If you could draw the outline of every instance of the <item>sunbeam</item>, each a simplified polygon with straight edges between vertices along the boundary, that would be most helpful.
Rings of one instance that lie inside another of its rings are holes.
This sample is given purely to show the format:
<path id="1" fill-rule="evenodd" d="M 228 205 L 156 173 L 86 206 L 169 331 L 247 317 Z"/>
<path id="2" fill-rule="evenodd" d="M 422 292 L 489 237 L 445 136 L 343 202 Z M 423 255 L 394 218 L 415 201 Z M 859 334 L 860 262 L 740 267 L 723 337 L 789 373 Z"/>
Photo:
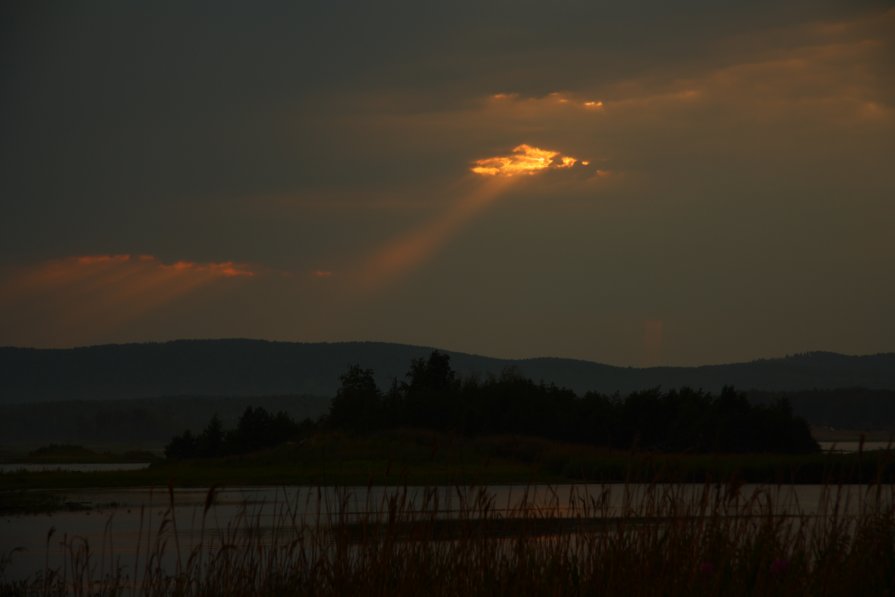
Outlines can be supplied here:
<path id="1" fill-rule="evenodd" d="M 501 197 L 516 181 L 508 177 L 492 177 L 479 185 L 470 193 L 452 205 L 438 217 L 375 250 L 362 266 L 359 276 L 360 288 L 364 291 L 373 291 L 383 288 L 401 277 L 418 268 L 435 254 L 463 225 Z"/>

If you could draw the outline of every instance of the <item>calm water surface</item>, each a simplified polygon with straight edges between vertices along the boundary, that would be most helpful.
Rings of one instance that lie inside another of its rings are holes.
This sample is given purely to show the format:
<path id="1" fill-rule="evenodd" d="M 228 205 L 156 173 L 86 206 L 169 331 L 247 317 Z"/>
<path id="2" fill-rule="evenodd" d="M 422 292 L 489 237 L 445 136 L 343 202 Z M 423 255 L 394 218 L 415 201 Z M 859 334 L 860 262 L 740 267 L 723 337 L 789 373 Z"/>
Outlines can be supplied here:
<path id="1" fill-rule="evenodd" d="M 884 450 L 891 449 L 895 446 L 892 442 L 886 441 L 865 441 L 862 449 L 859 441 L 819 441 L 819 445 L 824 452 L 845 453 L 856 453 L 861 449 L 866 452 L 867 451 Z"/>

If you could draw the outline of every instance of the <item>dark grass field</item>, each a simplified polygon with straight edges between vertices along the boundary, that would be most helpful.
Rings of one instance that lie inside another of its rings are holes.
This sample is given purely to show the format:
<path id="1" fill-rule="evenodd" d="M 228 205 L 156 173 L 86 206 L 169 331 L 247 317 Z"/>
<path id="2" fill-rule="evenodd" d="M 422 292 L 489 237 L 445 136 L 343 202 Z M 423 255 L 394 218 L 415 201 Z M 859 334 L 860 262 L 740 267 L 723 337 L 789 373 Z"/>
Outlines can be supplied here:
<path id="1" fill-rule="evenodd" d="M 615 451 L 531 438 L 502 436 L 472 439 L 427 431 L 403 430 L 369 435 L 319 434 L 304 441 L 240 456 L 171 462 L 160 460 L 141 470 L 99 472 L 50 471 L 40 472 L 8 472 L 0 474 L 0 490 L 7 492 L 18 490 L 144 486 L 209 487 L 215 485 L 401 485 L 525 483 L 693 482 L 792 483 L 861 483 L 895 481 L 895 452 L 887 450 L 849 454 L 822 453 L 795 455 L 763 454 L 674 454 L 653 452 Z"/>

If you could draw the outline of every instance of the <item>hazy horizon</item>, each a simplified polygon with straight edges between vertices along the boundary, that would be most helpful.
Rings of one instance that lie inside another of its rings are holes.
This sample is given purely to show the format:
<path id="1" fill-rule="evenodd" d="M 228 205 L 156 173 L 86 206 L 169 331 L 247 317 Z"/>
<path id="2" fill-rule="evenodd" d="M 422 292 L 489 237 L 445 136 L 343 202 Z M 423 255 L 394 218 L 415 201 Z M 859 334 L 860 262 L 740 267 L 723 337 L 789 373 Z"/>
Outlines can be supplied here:
<path id="1" fill-rule="evenodd" d="M 886 351 L 874 353 L 849 353 L 825 350 L 814 350 L 775 355 L 767 355 L 741 361 L 725 361 L 694 363 L 674 365 L 645 365 L 617 363 L 550 354 L 537 354 L 514 356 L 478 352 L 428 344 L 413 344 L 371 339 L 367 340 L 334 340 L 312 341 L 280 339 L 276 340 L 261 338 L 237 337 L 221 337 L 217 338 L 173 338 L 156 340 L 117 342 L 63 346 L 38 346 L 0 345 L 1 348 L 47 350 L 69 350 L 107 346 L 119 346 L 133 344 L 161 344 L 181 342 L 230 341 L 265 342 L 293 344 L 392 344 L 464 354 L 498 360 L 527 360 L 546 359 L 577 360 L 620 368 L 687 368 L 717 365 L 730 365 L 760 361 L 785 359 L 815 353 L 851 357 L 860 357 L 894 355 L 895 351 Z"/>

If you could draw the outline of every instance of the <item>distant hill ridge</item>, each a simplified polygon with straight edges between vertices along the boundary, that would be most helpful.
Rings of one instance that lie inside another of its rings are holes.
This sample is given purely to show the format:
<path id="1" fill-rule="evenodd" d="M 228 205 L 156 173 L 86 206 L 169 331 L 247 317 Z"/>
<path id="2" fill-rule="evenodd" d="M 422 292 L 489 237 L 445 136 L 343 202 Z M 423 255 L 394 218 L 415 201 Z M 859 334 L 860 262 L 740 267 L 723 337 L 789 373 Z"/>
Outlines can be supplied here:
<path id="1" fill-rule="evenodd" d="M 180 395 L 235 396 L 301 394 L 331 396 L 336 392 L 339 377 L 352 362 L 376 371 L 380 386 L 387 389 L 393 378 L 402 379 L 412 359 L 428 355 L 435 348 L 378 342 L 303 343 L 240 339 L 220 340 L 180 340 L 167 342 L 92 346 L 68 349 L 43 349 L 0 347 L 0 404 L 77 399 L 122 399 Z M 658 386 L 669 387 L 689 386 L 714 391 L 728 384 L 743 390 L 788 391 L 858 387 L 895 390 L 895 353 L 855 356 L 826 352 L 815 352 L 743 363 L 689 367 L 665 367 L 643 368 L 619 367 L 580 360 L 556 358 L 501 359 L 443 350 L 450 355 L 454 368 L 462 374 L 496 375 L 510 367 L 529 378 L 568 387 L 580 393 L 592 390 L 608 393 L 624 393 Z"/>

